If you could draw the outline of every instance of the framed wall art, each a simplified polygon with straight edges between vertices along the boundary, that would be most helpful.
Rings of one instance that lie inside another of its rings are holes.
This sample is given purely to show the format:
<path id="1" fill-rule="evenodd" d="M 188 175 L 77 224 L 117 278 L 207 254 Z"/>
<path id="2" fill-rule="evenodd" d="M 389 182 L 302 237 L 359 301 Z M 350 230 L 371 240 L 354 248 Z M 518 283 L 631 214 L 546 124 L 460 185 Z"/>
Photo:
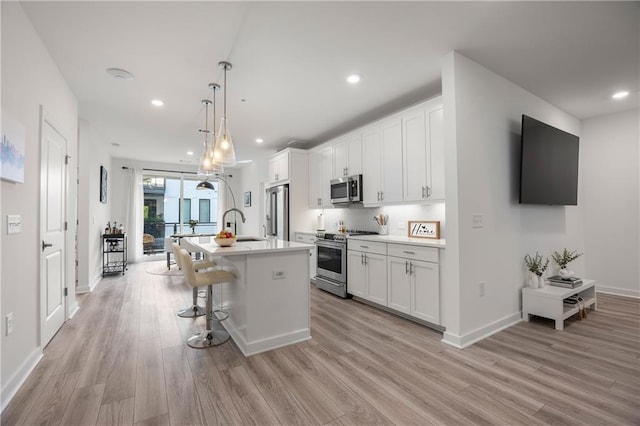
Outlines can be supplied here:
<path id="1" fill-rule="evenodd" d="M 244 207 L 251 207 L 251 191 L 248 191 L 244 193 Z"/>
<path id="2" fill-rule="evenodd" d="M 440 221 L 408 221 L 408 236 L 416 238 L 440 239 Z"/>
<path id="3" fill-rule="evenodd" d="M 106 204 L 107 202 L 107 171 L 105 167 L 104 166 L 100 166 L 100 202 Z"/>
<path id="4" fill-rule="evenodd" d="M 11 182 L 24 183 L 25 179 L 25 136 L 26 132 L 25 128 L 22 124 L 8 116 L 5 112 L 3 112 L 1 125 L 2 131 L 1 138 L 0 161 L 0 178 Z"/>

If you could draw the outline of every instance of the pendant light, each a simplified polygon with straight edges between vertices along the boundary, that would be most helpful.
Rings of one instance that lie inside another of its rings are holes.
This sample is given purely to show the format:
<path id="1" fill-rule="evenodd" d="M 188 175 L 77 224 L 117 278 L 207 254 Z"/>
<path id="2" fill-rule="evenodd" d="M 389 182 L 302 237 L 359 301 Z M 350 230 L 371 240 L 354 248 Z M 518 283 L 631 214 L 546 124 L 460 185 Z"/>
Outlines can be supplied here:
<path id="1" fill-rule="evenodd" d="M 205 106 L 205 130 L 200 130 L 205 133 L 204 147 L 203 154 L 200 160 L 198 174 L 207 176 L 219 173 L 223 173 L 223 166 L 219 164 L 215 164 L 213 160 L 214 145 L 215 139 L 215 126 L 216 114 L 215 91 L 221 87 L 215 83 L 210 83 L 209 87 L 213 92 L 212 97 L 213 101 L 203 100 L 202 102 Z M 213 120 L 212 131 L 209 131 L 208 124 L 208 106 L 213 103 Z"/>
<path id="2" fill-rule="evenodd" d="M 226 78 L 227 70 L 232 69 L 232 64 L 226 61 L 222 61 L 217 64 L 224 70 L 224 110 L 216 140 L 213 153 L 213 160 L 215 164 L 226 166 L 236 166 L 236 159 L 234 146 L 228 125 L 226 102 L 227 96 L 227 89 Z"/>

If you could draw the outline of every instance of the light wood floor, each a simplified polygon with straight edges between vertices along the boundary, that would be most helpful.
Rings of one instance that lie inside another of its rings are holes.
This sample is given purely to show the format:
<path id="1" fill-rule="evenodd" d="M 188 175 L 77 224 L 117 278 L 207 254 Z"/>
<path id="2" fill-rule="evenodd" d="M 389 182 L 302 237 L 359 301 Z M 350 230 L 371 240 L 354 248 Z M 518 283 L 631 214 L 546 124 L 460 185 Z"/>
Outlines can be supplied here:
<path id="1" fill-rule="evenodd" d="M 441 334 L 351 300 L 342 300 L 312 288 L 312 341 L 245 358 L 231 340 L 220 347 L 203 350 L 191 349 L 184 343 L 187 337 L 202 326 L 203 321 L 178 318 L 175 311 L 189 302 L 191 293 L 179 278 L 146 274 L 149 263 L 132 265 L 126 275 L 104 279 L 95 292 L 80 299 L 81 310 L 67 322 L 44 351 L 44 357 L 2 415 L 2 425 L 29 424 L 91 425 L 98 424 L 179 425 L 198 424 L 304 424 L 341 425 L 362 424 L 437 425 L 640 424 L 639 301 L 599 294 L 599 311 L 590 313 L 586 320 L 569 320 L 563 332 L 553 330 L 553 322 L 542 319 L 520 324 L 460 351 L 440 343 Z"/>

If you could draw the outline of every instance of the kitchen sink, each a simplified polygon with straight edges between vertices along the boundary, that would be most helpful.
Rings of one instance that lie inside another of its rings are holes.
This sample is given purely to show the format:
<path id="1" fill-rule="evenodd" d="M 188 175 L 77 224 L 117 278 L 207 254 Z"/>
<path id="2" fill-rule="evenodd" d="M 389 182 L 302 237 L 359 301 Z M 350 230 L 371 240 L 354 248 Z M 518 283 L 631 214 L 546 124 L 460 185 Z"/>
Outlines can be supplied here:
<path id="1" fill-rule="evenodd" d="M 263 241 L 266 239 L 264 238 L 252 236 L 237 236 L 236 239 L 237 242 L 250 242 Z"/>

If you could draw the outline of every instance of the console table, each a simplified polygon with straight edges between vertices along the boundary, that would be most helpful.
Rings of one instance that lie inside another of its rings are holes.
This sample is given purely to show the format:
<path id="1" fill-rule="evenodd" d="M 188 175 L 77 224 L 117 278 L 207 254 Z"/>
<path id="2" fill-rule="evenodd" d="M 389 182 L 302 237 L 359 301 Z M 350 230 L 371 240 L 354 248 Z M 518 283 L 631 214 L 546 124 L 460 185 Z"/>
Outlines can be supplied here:
<path id="1" fill-rule="evenodd" d="M 573 288 L 558 287 L 547 285 L 541 288 L 523 288 L 522 291 L 523 320 L 528 322 L 531 314 L 555 320 L 555 326 L 556 330 L 564 330 L 564 320 L 579 312 L 579 306 L 564 306 L 563 300 L 574 295 L 578 295 L 584 299 L 583 306 L 585 308 L 597 309 L 596 283 L 594 280 L 583 279 L 583 284 L 577 287 Z"/>

